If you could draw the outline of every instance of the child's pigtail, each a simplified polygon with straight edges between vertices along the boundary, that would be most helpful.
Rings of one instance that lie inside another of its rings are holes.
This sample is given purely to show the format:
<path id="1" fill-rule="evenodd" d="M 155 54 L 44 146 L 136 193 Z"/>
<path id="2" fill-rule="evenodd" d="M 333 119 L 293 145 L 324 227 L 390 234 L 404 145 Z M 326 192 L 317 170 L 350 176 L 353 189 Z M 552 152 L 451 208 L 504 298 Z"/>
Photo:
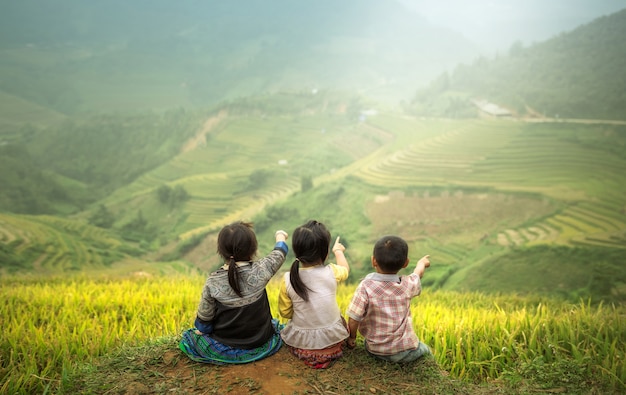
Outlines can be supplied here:
<path id="1" fill-rule="evenodd" d="M 240 297 L 242 297 L 242 295 L 239 284 L 239 274 L 237 265 L 235 260 L 233 256 L 230 256 L 229 262 L 228 275 L 228 280 L 229 284 L 236 294 Z"/>
<path id="2" fill-rule="evenodd" d="M 304 301 L 308 301 L 308 293 L 309 289 L 304 283 L 301 279 L 299 275 L 299 259 L 295 258 L 297 259 L 292 263 L 290 270 L 290 283 L 297 295 L 299 295 Z"/>

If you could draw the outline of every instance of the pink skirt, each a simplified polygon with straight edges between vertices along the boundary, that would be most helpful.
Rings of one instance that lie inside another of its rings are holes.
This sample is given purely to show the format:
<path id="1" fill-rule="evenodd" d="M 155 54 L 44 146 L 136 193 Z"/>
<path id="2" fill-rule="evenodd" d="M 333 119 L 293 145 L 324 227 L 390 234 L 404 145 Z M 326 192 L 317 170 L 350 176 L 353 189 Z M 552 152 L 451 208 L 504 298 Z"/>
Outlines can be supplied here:
<path id="1" fill-rule="evenodd" d="M 315 369 L 324 369 L 329 367 L 339 358 L 343 356 L 343 347 L 344 341 L 341 342 L 326 348 L 316 350 L 302 349 L 289 346 L 288 347 L 293 355 L 297 357 L 301 360 L 308 366 Z"/>

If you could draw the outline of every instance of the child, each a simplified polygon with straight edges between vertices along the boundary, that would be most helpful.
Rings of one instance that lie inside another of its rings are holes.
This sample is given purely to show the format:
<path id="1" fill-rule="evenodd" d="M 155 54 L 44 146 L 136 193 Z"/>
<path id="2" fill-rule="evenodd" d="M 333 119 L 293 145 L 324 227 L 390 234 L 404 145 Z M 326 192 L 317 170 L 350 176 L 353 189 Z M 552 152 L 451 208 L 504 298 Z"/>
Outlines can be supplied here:
<path id="1" fill-rule="evenodd" d="M 257 240 L 250 223 L 236 222 L 223 228 L 218 235 L 217 250 L 226 263 L 220 269 L 210 274 L 204 286 L 195 321 L 195 328 L 185 331 L 178 347 L 194 361 L 219 364 L 232 363 L 246 363 L 262 359 L 277 352 L 282 344 L 279 333 L 278 321 L 272 318 L 265 286 L 285 261 L 288 248 L 285 242 L 288 236 L 286 232 L 280 230 L 275 233 L 276 244 L 272 252 L 264 258 L 253 261 L 257 251 Z"/>
<path id="2" fill-rule="evenodd" d="M 422 257 L 418 262 L 412 274 L 405 276 L 399 276 L 397 271 L 408 266 L 408 245 L 402 238 L 395 236 L 385 236 L 377 241 L 373 251 L 372 264 L 377 273 L 369 273 L 357 287 L 348 309 L 350 337 L 347 342 L 348 348 L 354 348 L 357 328 L 364 338 L 366 351 L 377 358 L 393 362 L 410 362 L 430 353 L 428 346 L 418 340 L 413 328 L 410 307 L 411 299 L 421 293 L 421 279 L 426 268 L 430 266 L 429 255 Z"/>
<path id="3" fill-rule="evenodd" d="M 324 264 L 328 255 L 331 237 L 330 233 L 322 223 L 315 221 L 310 221 L 294 230 L 292 238 L 292 247 L 296 258 L 289 273 L 285 273 L 284 279 L 281 283 L 278 303 L 280 315 L 290 320 L 281 332 L 281 337 L 292 353 L 307 365 L 313 368 L 327 368 L 337 359 L 342 356 L 342 345 L 349 334 L 336 300 L 337 283 L 347 279 L 349 272 L 349 266 L 344 254 L 345 248 L 337 238 L 332 249 L 338 264 Z"/>

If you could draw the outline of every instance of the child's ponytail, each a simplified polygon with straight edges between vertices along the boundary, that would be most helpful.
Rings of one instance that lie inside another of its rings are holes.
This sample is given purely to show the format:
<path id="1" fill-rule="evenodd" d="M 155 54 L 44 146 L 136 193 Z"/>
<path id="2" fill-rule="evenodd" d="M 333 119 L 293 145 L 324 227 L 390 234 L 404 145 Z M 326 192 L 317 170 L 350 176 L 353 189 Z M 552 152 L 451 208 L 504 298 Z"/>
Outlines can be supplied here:
<path id="1" fill-rule="evenodd" d="M 239 221 L 226 226 L 218 233 L 217 250 L 219 254 L 228 265 L 228 283 L 233 290 L 239 297 L 243 296 L 241 291 L 239 270 L 236 262 L 251 261 L 256 252 L 258 246 L 255 234 L 252 229 L 252 224 Z"/>
<path id="2" fill-rule="evenodd" d="M 308 293 L 309 289 L 304 283 L 301 279 L 299 275 L 299 265 L 300 261 L 297 257 L 296 260 L 292 264 L 290 270 L 290 283 L 297 295 L 299 295 L 304 301 L 308 301 Z"/>
<path id="3" fill-rule="evenodd" d="M 322 223 L 314 220 L 311 220 L 303 225 L 295 229 L 293 234 L 292 243 L 293 251 L 296 255 L 296 259 L 293 263 L 290 270 L 290 282 L 296 294 L 304 300 L 308 302 L 308 292 L 315 292 L 303 282 L 299 275 L 299 268 L 300 262 L 310 265 L 323 264 L 327 257 L 330 243 L 330 233 Z"/>
<path id="4" fill-rule="evenodd" d="M 229 260 L 228 275 L 228 280 L 229 284 L 235 293 L 240 297 L 242 297 L 242 295 L 239 284 L 239 273 L 237 265 L 235 260 L 232 255 Z"/>

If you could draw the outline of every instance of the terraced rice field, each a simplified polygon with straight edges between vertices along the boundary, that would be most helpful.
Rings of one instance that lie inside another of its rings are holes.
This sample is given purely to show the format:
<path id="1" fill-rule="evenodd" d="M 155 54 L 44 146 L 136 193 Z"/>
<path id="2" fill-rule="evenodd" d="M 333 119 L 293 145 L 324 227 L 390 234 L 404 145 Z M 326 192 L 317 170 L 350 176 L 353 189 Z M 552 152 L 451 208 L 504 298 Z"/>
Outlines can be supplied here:
<path id="1" fill-rule="evenodd" d="M 53 272 L 72 270 L 82 267 L 96 267 L 106 265 L 105 257 L 115 253 L 121 242 L 102 229 L 91 226 L 78 221 L 46 216 L 33 216 L 6 214 L 0 214 L 0 240 L 10 248 L 19 256 L 32 262 L 32 268 L 41 273 L 49 270 Z"/>
<path id="2" fill-rule="evenodd" d="M 408 233 L 414 245 L 436 251 L 442 264 L 455 264 L 482 245 L 517 246 L 544 244 L 587 245 L 626 248 L 626 156 L 616 155 L 610 133 L 603 132 L 604 139 L 594 138 L 597 126 L 569 127 L 565 124 L 529 124 L 511 121 L 483 121 L 422 120 L 384 113 L 357 124 L 329 116 L 224 118 L 204 135 L 206 144 L 199 144 L 112 194 L 103 203 L 115 212 L 129 216 L 155 199 L 155 191 L 162 186 L 183 186 L 190 196 L 184 207 L 182 219 L 170 226 L 175 237 L 182 239 L 217 229 L 227 223 L 242 218 L 251 219 L 265 207 L 287 198 L 300 190 L 302 175 L 313 175 L 316 187 L 325 183 L 344 183 L 346 177 L 355 177 L 374 191 L 366 210 L 374 234 L 402 231 Z M 5 216 L 0 225 L 0 238 L 21 254 L 31 254 L 36 265 L 70 267 L 75 260 L 101 265 L 100 250 L 115 249 L 118 241 L 97 228 L 81 225 L 76 221 L 47 217 Z M 254 172 L 264 172 L 266 180 L 254 186 Z"/>
<path id="3" fill-rule="evenodd" d="M 186 220 L 176 228 L 179 239 L 185 239 L 195 234 L 217 229 L 227 223 L 242 218 L 251 218 L 269 204 L 284 198 L 299 190 L 302 174 L 314 174 L 332 167 L 333 162 L 348 163 L 349 159 L 331 160 L 329 156 L 341 157 L 332 153 L 341 145 L 336 142 L 358 141 L 361 148 L 355 155 L 365 154 L 380 145 L 366 132 L 348 135 L 344 117 L 336 118 L 320 116 L 301 119 L 292 117 L 265 118 L 261 117 L 223 119 L 215 128 L 204 133 L 206 144 L 199 144 L 193 149 L 188 149 L 164 165 L 142 176 L 130 185 L 115 192 L 104 202 L 108 206 L 119 210 L 135 200 L 143 201 L 161 186 L 183 186 L 190 196 L 185 206 Z M 256 172 L 264 172 L 268 180 L 258 185 L 251 185 Z"/>
<path id="4" fill-rule="evenodd" d="M 548 215 L 544 213 L 520 227 L 500 229 L 495 239 L 499 245 L 514 246 L 541 243 L 600 245 L 625 248 L 624 235 L 626 228 L 626 158 L 610 154 L 599 146 L 585 144 L 589 134 L 598 132 L 592 129 L 582 130 L 578 127 L 569 129 L 562 125 L 529 125 L 519 122 L 488 122 L 482 121 L 468 122 L 401 120 L 382 117 L 373 122 L 380 128 L 395 134 L 401 149 L 371 159 L 354 173 L 367 183 L 391 189 L 434 186 L 483 187 L 512 193 L 529 192 L 540 194 L 561 204 L 564 208 Z"/>

